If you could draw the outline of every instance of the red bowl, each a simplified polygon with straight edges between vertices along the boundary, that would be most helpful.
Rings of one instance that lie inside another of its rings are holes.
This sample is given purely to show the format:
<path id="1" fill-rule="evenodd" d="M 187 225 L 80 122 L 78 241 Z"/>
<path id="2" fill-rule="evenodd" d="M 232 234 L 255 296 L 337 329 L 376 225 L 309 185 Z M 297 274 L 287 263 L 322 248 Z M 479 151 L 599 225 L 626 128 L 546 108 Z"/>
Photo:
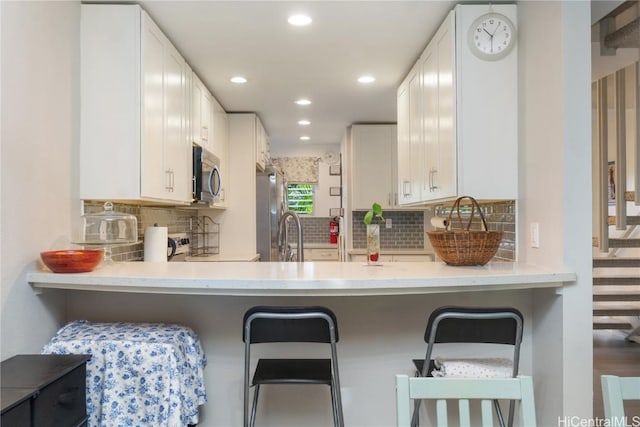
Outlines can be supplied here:
<path id="1" fill-rule="evenodd" d="M 41 252 L 40 255 L 43 262 L 52 272 L 59 273 L 72 273 L 89 272 L 95 269 L 98 264 L 102 261 L 104 254 L 103 249 L 94 249 L 92 250 L 67 250 L 49 251 Z"/>

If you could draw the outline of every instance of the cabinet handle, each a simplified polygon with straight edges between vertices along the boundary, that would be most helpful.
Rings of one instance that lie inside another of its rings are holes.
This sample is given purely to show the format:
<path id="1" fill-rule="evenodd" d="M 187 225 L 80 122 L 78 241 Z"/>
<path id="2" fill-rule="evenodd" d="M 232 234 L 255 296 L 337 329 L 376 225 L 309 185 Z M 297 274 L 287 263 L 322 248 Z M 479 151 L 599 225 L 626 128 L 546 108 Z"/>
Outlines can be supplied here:
<path id="1" fill-rule="evenodd" d="M 387 198 L 387 202 L 388 206 L 391 206 L 392 204 L 392 197 L 391 193 L 388 193 Z"/>
<path id="2" fill-rule="evenodd" d="M 406 197 L 411 195 L 411 185 L 410 181 L 406 180 L 404 180 L 403 183 L 403 196 Z"/>
<path id="3" fill-rule="evenodd" d="M 438 186 L 436 185 L 437 181 L 437 169 L 433 168 L 431 168 L 429 172 L 429 190 L 432 192 L 438 189 Z"/>
<path id="4" fill-rule="evenodd" d="M 438 188 L 438 184 L 437 186 L 438 180 L 438 172 L 436 168 L 433 168 L 433 191 L 436 191 Z"/>
<path id="5" fill-rule="evenodd" d="M 165 189 L 170 192 L 171 190 L 171 170 L 169 169 L 165 171 L 166 177 L 166 182 Z"/>

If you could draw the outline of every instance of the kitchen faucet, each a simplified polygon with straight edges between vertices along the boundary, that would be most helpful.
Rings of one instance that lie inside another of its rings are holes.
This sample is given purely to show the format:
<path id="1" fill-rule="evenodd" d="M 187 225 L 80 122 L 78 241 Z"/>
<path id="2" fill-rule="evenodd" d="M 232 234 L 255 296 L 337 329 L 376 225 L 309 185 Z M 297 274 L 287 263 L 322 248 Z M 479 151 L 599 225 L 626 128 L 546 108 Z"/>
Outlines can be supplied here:
<path id="1" fill-rule="evenodd" d="M 297 252 L 295 256 L 295 260 L 299 262 L 304 262 L 303 249 L 303 239 L 301 222 L 298 215 L 292 211 L 285 211 L 281 217 L 278 226 L 278 244 L 280 261 L 293 261 L 294 259 L 294 255 L 288 242 L 288 238 L 287 221 L 289 217 L 293 218 L 297 228 Z"/>

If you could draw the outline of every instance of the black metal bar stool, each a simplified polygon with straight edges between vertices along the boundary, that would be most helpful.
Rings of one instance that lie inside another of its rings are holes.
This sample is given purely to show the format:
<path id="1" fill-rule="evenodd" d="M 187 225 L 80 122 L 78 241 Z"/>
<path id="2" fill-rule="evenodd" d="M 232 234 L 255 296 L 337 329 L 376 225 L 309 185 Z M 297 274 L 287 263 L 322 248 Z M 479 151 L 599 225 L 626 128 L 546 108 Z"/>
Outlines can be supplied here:
<path id="1" fill-rule="evenodd" d="M 434 345 L 440 343 L 479 343 L 513 345 L 513 351 L 511 376 L 515 378 L 518 374 L 520 348 L 523 330 L 523 316 L 519 310 L 511 307 L 473 307 L 443 306 L 433 311 L 429 317 L 424 336 L 424 341 L 428 344 L 424 359 L 414 359 L 413 362 L 415 366 L 417 375 L 424 377 L 431 376 L 435 366 L 433 355 Z M 421 400 L 415 400 L 414 405 L 414 411 L 411 426 L 417 427 L 419 423 L 418 414 Z M 498 401 L 493 401 L 500 426 L 504 427 L 504 421 Z M 510 401 L 508 426 L 513 426 L 514 408 L 514 402 Z"/>
<path id="2" fill-rule="evenodd" d="M 243 421 L 245 427 L 254 427 L 260 387 L 264 384 L 324 384 L 330 386 L 334 427 L 344 427 L 341 399 L 336 344 L 338 340 L 337 322 L 334 313 L 327 308 L 318 306 L 304 307 L 278 307 L 256 306 L 246 311 L 243 321 L 243 340 L 245 344 L 244 405 Z M 282 342 L 315 343 L 328 343 L 331 348 L 331 359 L 259 359 L 250 384 L 250 344 L 267 343 L 284 343 Z M 249 387 L 254 387 L 252 409 L 249 417 Z"/>

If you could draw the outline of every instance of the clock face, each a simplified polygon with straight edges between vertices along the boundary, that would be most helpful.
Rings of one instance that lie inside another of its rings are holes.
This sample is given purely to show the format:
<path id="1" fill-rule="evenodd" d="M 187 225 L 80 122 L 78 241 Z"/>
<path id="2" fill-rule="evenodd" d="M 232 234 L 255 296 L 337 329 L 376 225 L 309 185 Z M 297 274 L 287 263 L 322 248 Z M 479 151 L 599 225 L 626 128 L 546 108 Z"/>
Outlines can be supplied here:
<path id="1" fill-rule="evenodd" d="M 511 21 L 504 15 L 496 13 L 488 13 L 481 16 L 475 20 L 469 29 L 468 38 L 469 46 L 472 52 L 481 59 L 490 60 L 496 60 L 505 57 L 511 50 L 516 42 L 516 32 L 515 27 Z"/>

